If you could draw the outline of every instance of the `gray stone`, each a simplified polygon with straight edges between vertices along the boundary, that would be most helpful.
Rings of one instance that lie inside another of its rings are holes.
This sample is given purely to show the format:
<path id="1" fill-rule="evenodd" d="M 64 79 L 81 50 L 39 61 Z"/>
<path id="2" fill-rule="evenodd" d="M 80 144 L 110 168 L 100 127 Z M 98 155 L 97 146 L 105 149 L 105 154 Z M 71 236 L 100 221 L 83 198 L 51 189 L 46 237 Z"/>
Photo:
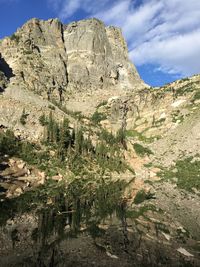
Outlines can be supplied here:
<path id="1" fill-rule="evenodd" d="M 2 40 L 0 44 L 0 53 L 12 71 L 14 76 L 11 80 L 11 83 L 31 90 L 41 95 L 45 98 L 61 101 L 68 99 L 70 91 L 80 91 L 102 89 L 108 90 L 112 88 L 118 89 L 135 90 L 145 86 L 144 82 L 140 78 L 134 66 L 128 59 L 128 51 L 127 46 L 120 29 L 113 27 L 107 27 L 100 21 L 96 19 L 89 19 L 71 23 L 67 25 L 63 25 L 56 19 L 52 19 L 45 21 L 37 19 L 32 19 L 25 24 L 13 35 Z"/>

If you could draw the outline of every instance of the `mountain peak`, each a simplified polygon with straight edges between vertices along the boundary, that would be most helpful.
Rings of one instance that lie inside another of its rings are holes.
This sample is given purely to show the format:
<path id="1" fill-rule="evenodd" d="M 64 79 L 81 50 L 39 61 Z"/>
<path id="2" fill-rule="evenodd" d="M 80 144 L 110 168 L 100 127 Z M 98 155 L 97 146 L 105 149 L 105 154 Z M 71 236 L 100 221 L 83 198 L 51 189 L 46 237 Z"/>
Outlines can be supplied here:
<path id="1" fill-rule="evenodd" d="M 59 99 L 61 89 L 63 100 L 67 97 L 67 91 L 83 91 L 100 89 L 109 90 L 113 88 L 121 90 L 135 90 L 144 86 L 144 82 L 140 78 L 136 69 L 128 58 L 128 52 L 126 43 L 122 35 L 120 30 L 114 27 L 106 27 L 103 22 L 95 18 L 70 23 L 66 25 L 62 25 L 58 19 L 41 20 L 34 18 L 26 23 L 14 34 L 9 38 L 4 39 L 0 45 L 0 53 L 12 70 L 15 76 L 15 83 L 30 90 L 38 93 L 44 97 Z"/>

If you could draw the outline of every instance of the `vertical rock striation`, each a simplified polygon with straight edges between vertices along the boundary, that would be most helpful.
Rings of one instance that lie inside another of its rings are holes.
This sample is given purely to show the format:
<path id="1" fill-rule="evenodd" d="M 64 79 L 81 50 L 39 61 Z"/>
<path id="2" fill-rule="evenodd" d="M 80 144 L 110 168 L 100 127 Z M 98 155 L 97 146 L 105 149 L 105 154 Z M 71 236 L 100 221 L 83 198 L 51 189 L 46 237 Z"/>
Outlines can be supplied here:
<path id="1" fill-rule="evenodd" d="M 71 23 L 67 25 L 63 25 L 56 19 L 52 19 L 45 21 L 37 19 L 32 19 L 24 25 L 13 35 L 2 40 L 0 44 L 0 52 L 3 58 L 13 73 L 11 84 L 26 88 L 35 92 L 50 100 L 55 99 L 62 102 L 69 94 L 69 92 L 79 91 L 96 90 L 100 89 L 107 90 L 112 89 L 133 90 L 137 90 L 146 85 L 140 78 L 134 66 L 128 59 L 128 51 L 127 46 L 120 29 L 113 27 L 105 27 L 104 23 L 96 19 L 89 19 Z"/>
<path id="2" fill-rule="evenodd" d="M 76 22 L 64 26 L 64 39 L 66 50 L 68 56 L 69 76 L 69 82 L 72 87 L 79 88 L 93 88 L 97 89 L 102 88 L 107 89 L 114 86 L 121 89 L 132 89 L 138 87 L 144 86 L 133 64 L 128 60 L 128 51 L 127 46 L 120 29 L 113 27 L 107 27 L 100 21 L 96 19 L 89 19 Z"/>

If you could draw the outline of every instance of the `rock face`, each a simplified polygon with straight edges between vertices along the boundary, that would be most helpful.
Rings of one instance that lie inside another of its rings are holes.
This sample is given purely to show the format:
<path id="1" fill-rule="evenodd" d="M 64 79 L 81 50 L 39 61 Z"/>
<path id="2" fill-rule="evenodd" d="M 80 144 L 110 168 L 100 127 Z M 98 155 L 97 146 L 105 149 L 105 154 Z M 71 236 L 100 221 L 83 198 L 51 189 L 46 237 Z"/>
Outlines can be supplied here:
<path id="1" fill-rule="evenodd" d="M 10 68 L 8 66 L 5 61 L 1 56 L 1 53 L 0 56 L 0 92 L 2 92 L 7 85 L 8 83 L 9 78 L 12 77 L 12 73 Z"/>
<path id="2" fill-rule="evenodd" d="M 2 42 L 0 50 L 4 59 L 12 70 L 15 76 L 12 81 L 12 83 L 29 89 L 37 93 L 46 97 L 50 97 L 52 95 L 59 95 L 59 88 L 67 85 L 67 72 L 66 67 L 67 59 L 64 45 L 62 37 L 62 25 L 58 20 L 40 21 L 36 19 L 33 19 L 27 23 L 13 35 L 9 38 L 5 38 Z"/>
<path id="3" fill-rule="evenodd" d="M 112 27 L 107 27 L 100 21 L 96 19 L 90 19 L 63 25 L 56 19 L 44 21 L 36 19 L 32 19 L 10 37 L 5 38 L 0 44 L 0 51 L 2 57 L 13 73 L 12 83 L 36 92 L 46 98 L 61 101 L 68 97 L 69 91 L 75 90 L 80 91 L 102 89 L 108 90 L 114 87 L 117 89 L 134 90 L 145 86 L 134 66 L 128 59 L 128 52 L 126 44 L 119 29 Z"/>
<path id="4" fill-rule="evenodd" d="M 66 50 L 68 57 L 68 65 L 69 83 L 72 87 L 83 88 L 107 88 L 114 86 L 125 89 L 131 89 L 141 84 L 141 80 L 134 66 L 129 62 L 127 46 L 120 30 L 114 27 L 106 27 L 101 21 L 94 19 L 89 20 L 85 20 L 77 22 L 64 26 L 64 39 Z"/>

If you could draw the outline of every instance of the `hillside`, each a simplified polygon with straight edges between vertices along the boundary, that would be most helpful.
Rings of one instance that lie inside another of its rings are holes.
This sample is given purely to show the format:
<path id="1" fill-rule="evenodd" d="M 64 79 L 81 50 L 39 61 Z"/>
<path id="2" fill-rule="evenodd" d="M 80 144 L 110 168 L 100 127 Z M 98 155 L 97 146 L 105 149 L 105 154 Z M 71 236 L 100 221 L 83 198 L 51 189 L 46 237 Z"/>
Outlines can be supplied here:
<path id="1" fill-rule="evenodd" d="M 200 75 L 176 81 L 159 88 L 152 88 L 143 82 L 133 64 L 129 59 L 127 46 L 120 29 L 113 27 L 107 27 L 98 19 L 90 19 L 63 25 L 56 19 L 47 20 L 31 19 L 11 36 L 0 40 L 0 221 L 0 266 L 120 266 L 125 267 L 142 266 L 199 266 L 200 262 L 200 179 L 200 141 Z"/>

